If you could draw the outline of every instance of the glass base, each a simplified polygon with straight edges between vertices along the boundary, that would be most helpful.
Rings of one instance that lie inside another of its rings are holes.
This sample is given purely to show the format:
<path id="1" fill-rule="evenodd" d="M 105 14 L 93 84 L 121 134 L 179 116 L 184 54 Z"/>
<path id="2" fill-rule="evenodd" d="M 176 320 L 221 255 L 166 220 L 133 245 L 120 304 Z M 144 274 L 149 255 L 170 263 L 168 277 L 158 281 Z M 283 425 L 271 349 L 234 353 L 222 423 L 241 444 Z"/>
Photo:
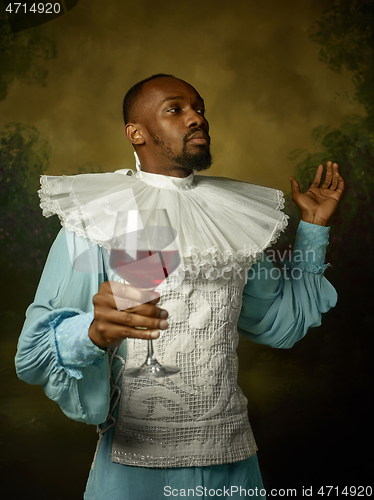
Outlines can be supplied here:
<path id="1" fill-rule="evenodd" d="M 162 365 L 156 361 L 155 361 L 150 364 L 145 363 L 140 367 L 136 367 L 128 369 L 123 372 L 123 376 L 127 377 L 138 378 L 146 378 L 150 379 L 167 377 L 175 374 L 180 372 L 180 367 L 174 366 Z"/>

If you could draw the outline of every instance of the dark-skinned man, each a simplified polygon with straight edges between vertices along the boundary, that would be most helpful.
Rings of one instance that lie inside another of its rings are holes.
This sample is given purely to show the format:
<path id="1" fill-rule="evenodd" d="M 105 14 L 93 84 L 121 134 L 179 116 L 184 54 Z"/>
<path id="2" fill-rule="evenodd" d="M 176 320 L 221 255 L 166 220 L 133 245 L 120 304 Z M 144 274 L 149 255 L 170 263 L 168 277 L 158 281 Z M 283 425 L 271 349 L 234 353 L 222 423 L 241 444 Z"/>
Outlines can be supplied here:
<path id="1" fill-rule="evenodd" d="M 64 226 L 52 247 L 34 302 L 29 308 L 19 343 L 16 361 L 18 375 L 27 382 L 40 385 L 71 419 L 99 425 L 99 441 L 85 494 L 85 500 L 143 500 L 187 496 L 187 491 L 201 497 L 239 498 L 243 489 L 260 499 L 265 496 L 256 454 L 257 448 L 247 416 L 246 400 L 237 384 L 237 356 L 238 332 L 255 342 L 287 349 L 306 334 L 309 327 L 320 325 L 321 314 L 336 304 L 336 292 L 323 275 L 330 221 L 345 187 L 337 165 L 327 162 L 326 179 L 320 188 L 324 167 L 320 165 L 309 190 L 303 194 L 296 180 L 291 178 L 293 200 L 302 212 L 291 260 L 282 274 L 266 257 L 266 251 L 286 227 L 288 218 L 281 212 L 283 198 L 280 191 L 223 178 L 195 175 L 211 166 L 209 127 L 202 97 L 190 84 L 171 76 L 159 74 L 138 83 L 126 95 L 123 107 L 126 136 L 136 150 L 136 171 L 125 169 L 112 173 L 65 177 L 43 177 L 40 195 L 45 216 L 57 213 Z M 170 275 L 156 293 L 147 293 L 123 283 L 108 271 L 108 243 L 114 214 L 131 206 L 148 209 L 167 208 L 173 228 L 177 229 L 183 260 L 176 285 Z M 180 373 L 169 377 L 152 380 L 121 377 L 124 366 L 138 366 L 144 361 L 146 348 L 144 339 L 156 338 L 157 357 L 163 363 L 180 365 Z M 82 255 L 88 256 L 85 269 L 76 264 Z"/>

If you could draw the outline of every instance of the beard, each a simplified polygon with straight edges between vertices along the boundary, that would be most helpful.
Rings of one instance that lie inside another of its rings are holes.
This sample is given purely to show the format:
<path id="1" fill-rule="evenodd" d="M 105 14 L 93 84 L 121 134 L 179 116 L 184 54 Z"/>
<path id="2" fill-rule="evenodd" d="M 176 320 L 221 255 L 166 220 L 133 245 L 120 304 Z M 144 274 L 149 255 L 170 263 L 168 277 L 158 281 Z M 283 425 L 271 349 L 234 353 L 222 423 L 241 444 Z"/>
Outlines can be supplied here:
<path id="1" fill-rule="evenodd" d="M 198 150 L 193 153 L 187 151 L 187 145 L 188 139 L 193 133 L 201 131 L 199 129 L 193 129 L 183 138 L 183 147 L 181 153 L 175 154 L 172 150 L 161 138 L 154 134 L 148 129 L 149 133 L 156 145 L 160 147 L 161 151 L 167 158 L 172 160 L 186 170 L 202 171 L 210 168 L 212 164 L 212 158 L 209 145 L 208 146 L 202 145 L 197 145 Z"/>

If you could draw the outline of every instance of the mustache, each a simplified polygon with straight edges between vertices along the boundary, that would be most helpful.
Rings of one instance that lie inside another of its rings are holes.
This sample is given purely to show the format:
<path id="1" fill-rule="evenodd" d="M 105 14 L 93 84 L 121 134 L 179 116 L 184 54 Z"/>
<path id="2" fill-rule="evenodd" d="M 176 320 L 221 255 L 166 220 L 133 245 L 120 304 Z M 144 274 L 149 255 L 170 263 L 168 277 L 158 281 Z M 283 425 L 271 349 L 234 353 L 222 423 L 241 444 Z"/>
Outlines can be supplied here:
<path id="1" fill-rule="evenodd" d="M 186 143 L 192 135 L 196 133 L 197 132 L 201 132 L 205 135 L 204 136 L 208 139 L 209 145 L 211 140 L 209 135 L 205 130 L 196 127 L 196 128 L 191 129 L 185 136 L 182 140 Z"/>

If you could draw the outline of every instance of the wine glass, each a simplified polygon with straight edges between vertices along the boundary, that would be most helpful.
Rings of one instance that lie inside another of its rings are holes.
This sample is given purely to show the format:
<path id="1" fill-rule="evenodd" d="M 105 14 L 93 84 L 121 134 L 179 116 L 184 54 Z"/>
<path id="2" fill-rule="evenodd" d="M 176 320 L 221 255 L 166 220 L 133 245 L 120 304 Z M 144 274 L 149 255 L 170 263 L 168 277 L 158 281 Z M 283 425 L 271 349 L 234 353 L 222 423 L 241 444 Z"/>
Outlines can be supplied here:
<path id="1" fill-rule="evenodd" d="M 132 285 L 145 291 L 153 291 L 159 285 L 179 266 L 180 260 L 176 237 L 178 232 L 171 227 L 170 221 L 166 209 L 155 209 L 153 210 L 130 210 L 117 213 L 114 230 L 115 234 L 110 243 L 110 267 L 122 278 Z M 123 376 L 134 377 L 157 378 L 169 376 L 177 373 L 181 370 L 176 366 L 161 365 L 157 360 L 154 353 L 152 339 L 148 339 L 148 352 L 146 360 L 142 366 L 128 369 L 123 372 Z"/>

